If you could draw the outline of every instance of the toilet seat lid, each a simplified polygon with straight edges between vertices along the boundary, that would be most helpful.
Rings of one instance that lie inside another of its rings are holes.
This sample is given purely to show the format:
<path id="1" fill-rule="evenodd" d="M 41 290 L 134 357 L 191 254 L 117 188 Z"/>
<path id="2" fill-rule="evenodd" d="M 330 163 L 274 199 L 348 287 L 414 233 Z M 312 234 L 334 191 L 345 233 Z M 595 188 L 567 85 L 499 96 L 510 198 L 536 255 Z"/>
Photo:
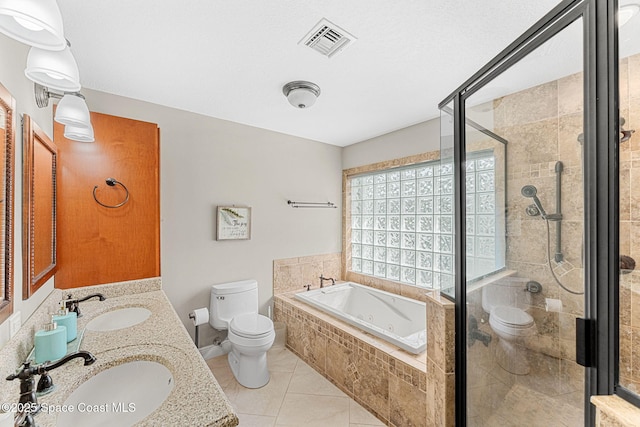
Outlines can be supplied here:
<path id="1" fill-rule="evenodd" d="M 527 327 L 533 324 L 534 322 L 533 318 L 527 313 L 520 308 L 507 306 L 495 306 L 489 315 L 501 323 L 515 327 Z"/>
<path id="2" fill-rule="evenodd" d="M 274 331 L 274 326 L 272 321 L 268 317 L 254 313 L 248 313 L 233 317 L 229 326 L 231 331 L 233 331 L 236 335 L 247 338 L 257 338 L 265 336 Z"/>

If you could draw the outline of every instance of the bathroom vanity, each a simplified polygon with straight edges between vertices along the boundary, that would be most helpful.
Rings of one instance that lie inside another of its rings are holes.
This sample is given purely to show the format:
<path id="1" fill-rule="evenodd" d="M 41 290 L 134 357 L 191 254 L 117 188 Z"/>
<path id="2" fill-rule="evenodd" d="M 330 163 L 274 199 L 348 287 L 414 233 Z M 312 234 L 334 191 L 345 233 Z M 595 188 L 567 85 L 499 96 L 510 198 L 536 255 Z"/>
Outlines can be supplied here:
<path id="1" fill-rule="evenodd" d="M 238 426 L 238 418 L 215 378 L 197 350 L 161 288 L 160 278 L 72 289 L 73 298 L 80 298 L 98 292 L 107 298 L 103 301 L 92 300 L 80 303 L 82 315 L 78 320 L 79 349 L 91 352 L 97 360 L 92 365 L 84 366 L 80 357 L 50 372 L 56 387 L 54 391 L 37 399 L 44 409 L 34 417 L 38 426 L 78 425 L 98 416 L 112 425 L 132 424 L 142 426 L 173 425 Z M 20 381 L 5 381 L 6 376 L 14 373 L 27 358 L 33 346 L 33 334 L 46 320 L 48 316 L 69 292 L 55 289 L 9 342 L 0 351 L 0 373 L 3 382 L 0 388 L 0 403 L 17 403 L 19 398 Z M 139 401 L 134 403 L 132 396 L 134 385 L 139 388 Z M 100 393 L 105 387 L 111 390 L 108 394 Z M 131 387 L 127 387 L 127 378 L 132 378 Z M 71 406 L 75 412 L 67 413 Z M 35 375 L 36 384 L 40 376 Z"/>

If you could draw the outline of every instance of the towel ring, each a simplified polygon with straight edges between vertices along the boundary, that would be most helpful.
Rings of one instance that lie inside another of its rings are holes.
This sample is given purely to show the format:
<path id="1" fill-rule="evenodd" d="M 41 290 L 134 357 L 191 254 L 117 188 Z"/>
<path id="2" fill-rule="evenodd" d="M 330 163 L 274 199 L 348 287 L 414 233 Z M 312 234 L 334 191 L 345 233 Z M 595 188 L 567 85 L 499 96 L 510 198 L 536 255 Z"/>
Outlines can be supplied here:
<path id="1" fill-rule="evenodd" d="M 100 205 L 107 208 L 117 208 L 122 206 L 128 202 L 129 198 L 129 192 L 127 188 L 123 183 L 118 181 L 114 178 L 107 178 L 105 182 L 109 186 L 114 186 L 118 184 L 123 187 L 126 192 L 126 196 L 124 200 L 120 203 L 115 205 L 107 205 L 99 201 L 96 195 L 96 191 L 98 187 L 96 184 L 93 189 L 93 196 L 95 201 Z"/>

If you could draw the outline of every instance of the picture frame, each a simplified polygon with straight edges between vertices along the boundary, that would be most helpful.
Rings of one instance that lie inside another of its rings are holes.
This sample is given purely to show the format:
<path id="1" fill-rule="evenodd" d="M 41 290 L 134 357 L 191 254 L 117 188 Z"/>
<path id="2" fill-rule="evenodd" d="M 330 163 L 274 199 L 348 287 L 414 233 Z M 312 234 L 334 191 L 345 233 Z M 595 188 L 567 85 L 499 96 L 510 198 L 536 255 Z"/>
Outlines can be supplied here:
<path id="1" fill-rule="evenodd" d="M 251 207 L 243 206 L 235 206 L 217 206 L 217 229 L 216 240 L 220 241 L 227 240 L 251 240 Z"/>

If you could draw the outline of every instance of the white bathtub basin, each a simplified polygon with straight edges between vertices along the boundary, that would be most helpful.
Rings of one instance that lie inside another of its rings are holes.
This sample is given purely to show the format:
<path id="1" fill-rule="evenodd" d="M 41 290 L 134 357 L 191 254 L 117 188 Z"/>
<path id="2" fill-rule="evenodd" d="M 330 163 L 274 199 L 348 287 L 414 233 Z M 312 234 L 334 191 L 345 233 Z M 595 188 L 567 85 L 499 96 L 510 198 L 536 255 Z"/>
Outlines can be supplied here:
<path id="1" fill-rule="evenodd" d="M 110 311 L 98 316 L 87 324 L 86 330 L 93 331 L 111 331 L 131 327 L 144 321 L 151 315 L 151 311 L 143 307 L 128 307 Z"/>
<path id="2" fill-rule="evenodd" d="M 73 408 L 73 412 L 60 412 L 57 417 L 56 426 L 79 426 L 130 426 L 142 420 L 157 409 L 166 399 L 174 388 L 173 374 L 163 365 L 158 362 L 138 360 L 118 365 L 103 371 L 81 384 L 63 403 L 63 407 Z"/>

